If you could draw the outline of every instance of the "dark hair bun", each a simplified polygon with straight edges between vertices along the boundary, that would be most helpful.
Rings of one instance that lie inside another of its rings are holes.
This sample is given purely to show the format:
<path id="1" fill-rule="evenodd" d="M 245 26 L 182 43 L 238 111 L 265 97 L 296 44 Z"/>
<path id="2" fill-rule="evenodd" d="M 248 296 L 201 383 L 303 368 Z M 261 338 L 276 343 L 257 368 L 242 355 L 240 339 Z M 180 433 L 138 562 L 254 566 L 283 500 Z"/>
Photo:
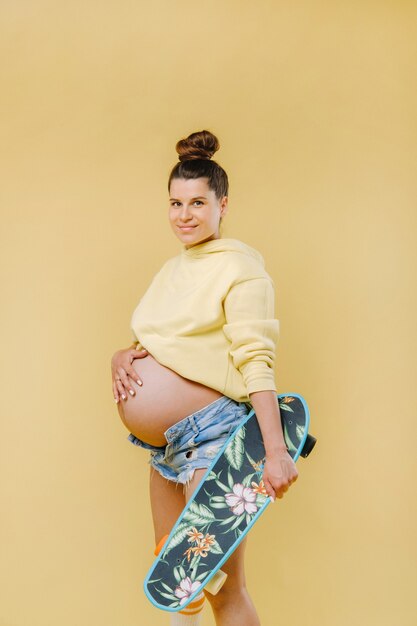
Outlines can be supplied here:
<path id="1" fill-rule="evenodd" d="M 205 130 L 192 133 L 188 137 L 177 142 L 176 146 L 176 150 L 179 156 L 179 160 L 183 161 L 195 159 L 210 159 L 213 155 L 220 147 L 217 137 L 209 131 Z"/>

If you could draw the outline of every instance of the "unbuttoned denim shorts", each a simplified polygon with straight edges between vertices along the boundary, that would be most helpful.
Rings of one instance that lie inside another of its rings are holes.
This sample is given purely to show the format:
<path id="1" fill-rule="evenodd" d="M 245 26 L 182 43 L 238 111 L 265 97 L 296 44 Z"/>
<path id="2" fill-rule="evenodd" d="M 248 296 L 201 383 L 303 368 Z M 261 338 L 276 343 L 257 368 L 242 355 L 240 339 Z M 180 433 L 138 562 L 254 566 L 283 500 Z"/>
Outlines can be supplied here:
<path id="1" fill-rule="evenodd" d="M 222 396 L 205 407 L 179 421 L 170 427 L 164 434 L 167 441 L 166 446 L 156 447 L 144 442 L 131 433 L 127 437 L 133 444 L 150 450 L 149 464 L 157 470 L 164 478 L 178 483 L 187 484 L 193 476 L 195 468 L 208 468 L 231 433 L 243 420 L 252 408 L 250 403 L 238 402 L 226 396 Z"/>

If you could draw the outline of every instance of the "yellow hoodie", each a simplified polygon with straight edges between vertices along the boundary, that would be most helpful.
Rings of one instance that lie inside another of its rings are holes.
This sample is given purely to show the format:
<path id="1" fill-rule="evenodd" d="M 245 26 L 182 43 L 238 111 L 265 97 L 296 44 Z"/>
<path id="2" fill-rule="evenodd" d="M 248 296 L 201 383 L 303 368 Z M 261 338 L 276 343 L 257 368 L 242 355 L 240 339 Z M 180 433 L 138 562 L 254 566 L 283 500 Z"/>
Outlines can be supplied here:
<path id="1" fill-rule="evenodd" d="M 249 402 L 249 394 L 256 391 L 276 390 L 274 375 L 275 350 L 279 335 L 279 320 L 274 318 L 274 288 L 272 280 L 264 268 L 264 260 L 259 252 L 239 240 L 228 238 L 220 238 L 197 244 L 165 262 L 161 269 L 155 276 L 133 313 L 131 320 L 134 341 L 138 341 L 156 360 L 184 377 L 211 387 L 239 402 Z"/>

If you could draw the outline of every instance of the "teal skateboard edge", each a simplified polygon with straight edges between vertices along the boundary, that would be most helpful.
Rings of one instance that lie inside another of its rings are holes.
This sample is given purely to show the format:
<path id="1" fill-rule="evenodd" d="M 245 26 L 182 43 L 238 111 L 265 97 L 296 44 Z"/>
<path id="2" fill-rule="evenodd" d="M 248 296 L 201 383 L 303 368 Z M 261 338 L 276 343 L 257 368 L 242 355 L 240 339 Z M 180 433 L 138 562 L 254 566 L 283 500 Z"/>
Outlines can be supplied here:
<path id="1" fill-rule="evenodd" d="M 238 539 L 225 554 L 220 561 L 217 566 L 204 580 L 204 584 L 192 594 L 183 605 L 176 607 L 168 607 L 157 602 L 148 591 L 147 585 L 151 578 L 152 574 L 159 559 L 158 555 L 152 564 L 144 581 L 143 585 L 144 591 L 150 602 L 156 607 L 168 612 L 175 613 L 182 610 L 198 596 L 206 585 L 221 568 L 223 564 L 234 551 L 255 523 L 272 501 L 270 495 L 259 509 Z M 297 397 L 302 403 L 306 415 L 304 433 L 296 452 L 292 458 L 295 463 L 298 460 L 307 438 L 310 424 L 310 415 L 308 406 L 305 400 L 299 393 L 277 393 L 278 400 L 287 397 Z M 206 478 L 210 473 L 212 468 L 223 453 L 233 436 L 235 431 L 233 431 L 219 451 L 199 483 L 192 496 L 180 515 L 181 518 L 191 505 L 200 489 L 203 488 Z M 164 548 L 170 541 L 176 530 L 177 522 L 176 522 L 161 549 L 159 554 L 163 552 Z M 237 428 L 243 426 L 252 416 L 255 412 L 253 407 L 242 421 Z"/>

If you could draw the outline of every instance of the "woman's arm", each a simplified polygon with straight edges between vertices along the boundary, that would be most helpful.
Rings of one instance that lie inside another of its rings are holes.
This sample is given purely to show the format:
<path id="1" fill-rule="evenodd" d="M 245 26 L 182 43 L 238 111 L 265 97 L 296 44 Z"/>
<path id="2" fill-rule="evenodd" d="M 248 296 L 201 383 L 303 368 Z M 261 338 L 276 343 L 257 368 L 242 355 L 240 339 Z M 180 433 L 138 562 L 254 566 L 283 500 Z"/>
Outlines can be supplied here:
<path id="1" fill-rule="evenodd" d="M 271 455 L 281 451 L 287 451 L 281 421 L 280 411 L 276 393 L 268 390 L 251 393 L 249 396 L 252 405 L 256 414 L 261 431 L 265 448 L 266 454 Z"/>
<path id="2" fill-rule="evenodd" d="M 276 391 L 268 391 L 252 392 L 249 396 L 259 424 L 263 439 L 266 454 L 266 458 L 263 473 L 263 481 L 267 492 L 275 501 L 275 497 L 282 498 L 288 487 L 298 478 L 298 472 L 295 466 L 294 462 L 287 449 L 282 428 L 280 412 Z"/>
<path id="3" fill-rule="evenodd" d="M 257 416 L 265 445 L 266 457 L 263 473 L 263 479 L 266 490 L 273 500 L 277 497 L 282 498 L 289 485 L 296 480 L 298 473 L 292 458 L 287 450 L 282 430 L 279 406 L 277 399 L 274 372 L 275 348 L 279 333 L 279 323 L 274 314 L 274 291 L 271 279 L 265 276 L 255 279 L 245 280 L 235 285 L 230 289 L 224 302 L 224 308 L 226 320 L 223 330 L 230 343 L 230 354 L 236 368 L 241 372 L 247 393 Z"/>

